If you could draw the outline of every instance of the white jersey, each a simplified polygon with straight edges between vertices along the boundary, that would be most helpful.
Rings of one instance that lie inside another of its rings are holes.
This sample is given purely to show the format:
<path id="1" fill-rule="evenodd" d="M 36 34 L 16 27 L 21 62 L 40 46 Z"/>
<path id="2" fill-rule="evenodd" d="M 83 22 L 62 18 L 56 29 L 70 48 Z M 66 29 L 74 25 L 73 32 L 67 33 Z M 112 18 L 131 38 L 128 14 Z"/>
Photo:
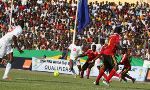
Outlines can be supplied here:
<path id="1" fill-rule="evenodd" d="M 14 34 L 17 38 L 22 32 L 22 28 L 20 26 L 16 26 L 13 30 L 12 28 L 12 31 L 7 33 L 8 34 L 6 34 L 1 38 L 0 39 L 0 43 L 1 41 L 0 46 L 0 58 L 4 58 L 2 57 L 6 54 L 10 54 L 9 53 L 13 52 L 13 50 L 11 46 L 12 42 L 13 44 L 13 39 L 12 41 Z"/>
<path id="2" fill-rule="evenodd" d="M 14 35 L 17 37 L 22 33 L 22 29 L 21 26 L 17 26 L 13 28 L 11 32 L 9 32 L 3 36 L 0 40 L 2 42 L 7 43 L 7 45 L 13 44 L 12 43 L 12 39 Z"/>
<path id="3" fill-rule="evenodd" d="M 70 57 L 71 60 L 75 60 L 75 59 L 78 55 L 82 54 L 82 51 L 81 46 L 76 46 L 75 44 L 71 44 L 68 49 L 71 50 Z"/>

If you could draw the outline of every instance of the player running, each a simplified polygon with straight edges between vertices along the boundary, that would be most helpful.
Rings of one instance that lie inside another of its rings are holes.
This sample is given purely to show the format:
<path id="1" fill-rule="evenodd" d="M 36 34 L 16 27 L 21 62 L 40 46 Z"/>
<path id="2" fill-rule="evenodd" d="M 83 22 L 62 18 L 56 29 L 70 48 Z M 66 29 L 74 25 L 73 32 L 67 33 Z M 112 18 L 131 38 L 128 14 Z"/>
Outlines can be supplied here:
<path id="1" fill-rule="evenodd" d="M 126 83 L 127 81 L 128 80 L 124 77 L 126 77 L 132 80 L 133 84 L 135 81 L 136 80 L 127 74 L 130 69 L 131 71 L 130 57 L 130 50 L 129 50 L 126 48 L 124 48 L 122 52 L 123 56 L 122 54 L 122 59 L 119 64 L 124 65 L 124 67 L 121 72 L 121 77 L 120 81 L 122 81 L 122 78 Z"/>
<path id="2" fill-rule="evenodd" d="M 88 58 L 83 66 L 82 65 L 81 71 L 80 78 L 83 78 L 84 74 L 84 71 L 87 70 L 87 79 L 89 79 L 90 72 L 92 67 L 93 67 L 95 63 L 94 62 L 90 62 L 98 55 L 98 52 L 96 50 L 96 45 L 92 45 L 92 50 L 90 49 L 85 52 L 82 54 L 76 57 L 76 59 L 80 57 L 88 56 Z"/>
<path id="3" fill-rule="evenodd" d="M 0 57 L 1 61 L 2 59 L 5 55 L 7 55 L 8 63 L 7 63 L 5 71 L 2 79 L 9 80 L 7 79 L 11 79 L 8 77 L 9 70 L 10 71 L 13 60 L 13 50 L 12 45 L 14 42 L 14 47 L 16 47 L 19 51 L 21 54 L 23 52 L 19 47 L 18 45 L 17 38 L 22 32 L 22 28 L 24 27 L 24 22 L 25 21 L 21 20 L 18 22 L 18 26 L 15 26 L 11 31 L 6 34 L 1 38 L 0 39 L 0 43 L 1 41 L 0 46 Z"/>
<path id="4" fill-rule="evenodd" d="M 77 76 L 77 75 L 73 67 L 74 65 L 78 65 L 77 66 L 79 70 L 79 74 L 80 76 L 81 66 L 79 57 L 76 61 L 75 59 L 78 55 L 82 54 L 82 49 L 80 45 L 79 47 L 80 43 L 80 40 L 78 39 L 76 39 L 75 44 L 71 44 L 68 48 L 71 52 L 70 54 L 70 58 L 69 65 L 70 69 L 74 75 L 75 77 L 74 78 L 78 77 Z"/>
<path id="5" fill-rule="evenodd" d="M 94 63 L 98 66 L 97 67 L 99 71 L 102 66 L 103 68 L 103 63 L 99 62 L 104 59 L 102 55 L 103 50 L 106 48 L 107 44 L 105 44 L 105 42 L 100 43 L 102 44 L 102 47 L 101 47 L 99 55 L 100 55 L 100 59 L 99 57 L 95 62 L 97 63 Z M 106 80 L 108 77 L 104 72 L 103 77 L 104 79 L 102 80 Z M 116 73 L 115 72 L 114 76 L 119 77 L 120 77 L 120 74 Z M 106 72 L 109 73 L 111 72 L 111 69 L 107 69 Z M 109 82 L 111 82 L 110 80 Z"/>
<path id="6" fill-rule="evenodd" d="M 115 54 L 117 49 L 120 48 L 119 45 L 121 38 L 122 37 L 118 34 L 120 34 L 122 30 L 121 27 L 116 27 L 114 31 L 114 34 L 110 35 L 108 44 L 105 47 L 101 52 L 101 54 L 97 56 L 94 60 L 95 60 L 101 56 L 102 54 L 103 58 L 103 65 L 100 69 L 99 75 L 97 77 L 96 82 L 95 80 L 94 84 L 99 85 L 99 81 L 100 79 L 103 75 L 106 70 L 111 70 L 111 71 L 107 79 L 104 81 L 102 82 L 106 85 L 109 86 L 109 82 L 110 80 L 116 72 L 117 68 L 118 68 L 116 59 L 115 58 Z"/>

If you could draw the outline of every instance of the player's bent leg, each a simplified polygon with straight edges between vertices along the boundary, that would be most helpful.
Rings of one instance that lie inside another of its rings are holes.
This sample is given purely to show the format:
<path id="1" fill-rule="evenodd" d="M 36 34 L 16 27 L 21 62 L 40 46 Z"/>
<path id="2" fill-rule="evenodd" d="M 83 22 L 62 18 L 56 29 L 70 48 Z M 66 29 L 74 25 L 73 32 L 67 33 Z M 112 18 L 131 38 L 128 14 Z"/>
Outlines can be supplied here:
<path id="1" fill-rule="evenodd" d="M 126 68 L 123 68 L 122 72 L 121 73 L 121 79 L 123 79 L 126 83 L 127 81 L 126 77 L 125 79 L 126 75 L 127 71 L 128 72 Z"/>
<path id="2" fill-rule="evenodd" d="M 100 69 L 99 74 L 96 79 L 95 83 L 93 84 L 98 85 L 99 85 L 99 81 L 100 79 L 103 75 L 105 71 L 105 66 L 103 65 Z"/>
<path id="3" fill-rule="evenodd" d="M 127 78 L 126 80 L 125 75 L 122 75 L 121 78 L 121 80 L 125 80 L 123 81 L 127 82 Z M 120 80 L 120 82 L 121 82 L 121 81 Z"/>
<path id="4" fill-rule="evenodd" d="M 128 72 L 131 68 L 132 67 L 128 67 L 126 68 L 125 68 L 124 72 L 124 76 L 132 80 L 133 84 L 135 82 L 135 78 L 133 78 L 127 74 Z"/>
<path id="5" fill-rule="evenodd" d="M 3 79 L 8 79 L 9 78 L 8 75 L 9 71 L 10 72 L 13 60 L 13 53 L 9 53 L 7 56 L 8 58 L 8 62 L 6 66 L 5 73 L 4 71 Z"/>
<path id="6" fill-rule="evenodd" d="M 94 65 L 94 63 L 90 63 L 87 69 L 87 79 L 89 79 L 91 69 Z"/>
<path id="7" fill-rule="evenodd" d="M 106 74 L 104 72 L 103 77 L 105 80 L 108 78 Z"/>
<path id="8" fill-rule="evenodd" d="M 74 61 L 72 60 L 70 60 L 69 63 L 70 70 L 74 76 L 75 79 L 77 77 L 77 73 L 76 75 L 74 68 L 73 70 Z"/>
<path id="9" fill-rule="evenodd" d="M 84 74 L 84 72 L 88 67 L 89 65 L 86 61 L 85 63 L 82 67 L 81 71 L 80 78 L 83 78 Z"/>
<path id="10" fill-rule="evenodd" d="M 91 69 L 89 68 L 87 68 L 87 79 L 89 79 Z"/>
<path id="11" fill-rule="evenodd" d="M 4 71 L 3 79 L 8 79 L 8 74 L 11 68 L 11 63 L 9 61 L 6 66 L 5 73 Z"/>
<path id="12" fill-rule="evenodd" d="M 110 79 L 114 76 L 118 68 L 116 61 L 117 60 L 113 57 L 115 56 L 109 56 L 107 59 L 107 60 L 109 64 L 108 63 L 109 66 L 107 67 L 111 68 L 112 68 L 112 69 L 107 79 L 106 78 L 106 82 L 108 82 L 109 84 Z"/>
<path id="13" fill-rule="evenodd" d="M 133 84 L 134 83 L 136 79 L 134 78 L 133 78 L 126 73 L 125 76 L 126 77 L 132 80 Z"/>
<path id="14" fill-rule="evenodd" d="M 77 65 L 79 71 L 78 75 L 80 75 L 81 71 L 81 65 Z"/>
<path id="15" fill-rule="evenodd" d="M 110 86 L 108 85 L 111 79 L 114 75 L 116 73 L 116 69 L 113 68 L 105 81 L 104 85 L 105 83 L 105 85 Z M 106 84 L 106 83 L 107 83 L 108 84 Z"/>
<path id="16" fill-rule="evenodd" d="M 72 72 L 73 68 L 73 60 L 70 60 L 69 63 L 69 68 Z"/>
<path id="17" fill-rule="evenodd" d="M 78 73 L 79 71 L 78 75 L 80 75 L 81 71 L 81 65 L 80 60 L 77 60 L 77 61 Z"/>

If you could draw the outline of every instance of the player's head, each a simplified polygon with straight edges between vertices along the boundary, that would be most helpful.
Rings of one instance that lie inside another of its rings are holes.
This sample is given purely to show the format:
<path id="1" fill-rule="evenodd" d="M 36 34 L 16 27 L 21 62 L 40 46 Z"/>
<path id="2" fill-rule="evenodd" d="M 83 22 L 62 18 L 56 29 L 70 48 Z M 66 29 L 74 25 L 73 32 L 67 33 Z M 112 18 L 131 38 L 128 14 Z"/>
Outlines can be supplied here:
<path id="1" fill-rule="evenodd" d="M 121 26 L 118 27 L 117 26 L 114 30 L 114 34 L 115 33 L 121 34 L 122 30 Z"/>
<path id="2" fill-rule="evenodd" d="M 80 46 L 80 39 L 76 39 L 75 41 L 75 45 Z"/>
<path id="3" fill-rule="evenodd" d="M 18 22 L 18 26 L 19 24 L 22 28 L 23 30 L 24 26 L 24 21 L 23 20 L 19 20 Z"/>
<path id="4" fill-rule="evenodd" d="M 95 51 L 96 51 L 96 45 L 92 45 L 92 50 Z"/>

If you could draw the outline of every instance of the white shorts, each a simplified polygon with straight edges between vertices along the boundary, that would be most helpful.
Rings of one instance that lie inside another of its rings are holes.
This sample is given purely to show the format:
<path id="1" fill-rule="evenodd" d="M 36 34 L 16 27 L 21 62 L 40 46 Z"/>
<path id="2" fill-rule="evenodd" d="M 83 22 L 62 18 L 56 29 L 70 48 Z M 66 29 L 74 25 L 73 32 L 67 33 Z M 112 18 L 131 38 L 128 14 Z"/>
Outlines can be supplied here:
<path id="1" fill-rule="evenodd" d="M 1 58 L 5 57 L 3 56 L 10 53 L 14 51 L 13 50 L 11 46 L 12 45 L 7 45 L 7 43 L 5 43 L 1 42 L 0 45 L 0 58 Z"/>

